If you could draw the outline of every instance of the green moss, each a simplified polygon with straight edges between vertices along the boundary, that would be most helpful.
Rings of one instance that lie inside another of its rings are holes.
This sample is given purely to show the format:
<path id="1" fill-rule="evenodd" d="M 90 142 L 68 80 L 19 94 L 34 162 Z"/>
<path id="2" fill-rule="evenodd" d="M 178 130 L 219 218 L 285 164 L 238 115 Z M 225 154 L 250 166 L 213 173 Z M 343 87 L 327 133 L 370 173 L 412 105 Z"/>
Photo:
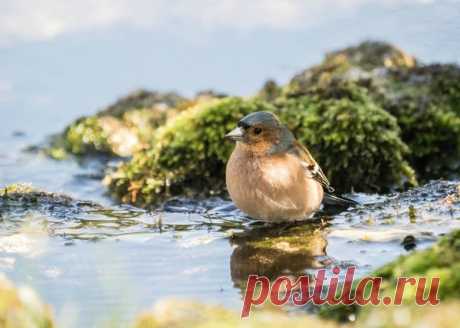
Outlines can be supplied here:
<path id="1" fill-rule="evenodd" d="M 0 326 L 6 328 L 22 328 L 27 327 L 46 328 L 50 328 L 54 327 L 53 319 L 52 317 L 50 308 L 42 302 L 32 290 L 25 288 L 17 289 L 2 275 L 0 275 Z"/>
<path id="2" fill-rule="evenodd" d="M 347 81 L 356 82 L 362 85 L 369 85 L 373 80 L 377 80 L 384 75 L 385 71 L 405 69 L 416 66 L 417 62 L 415 58 L 407 54 L 395 47 L 387 43 L 367 41 L 355 46 L 334 52 L 328 53 L 322 63 L 305 70 L 296 75 L 284 89 L 284 93 L 289 96 L 293 96 L 301 94 L 306 95 L 313 89 L 319 88 L 326 89 L 332 83 L 339 81 Z"/>
<path id="3" fill-rule="evenodd" d="M 460 166 L 460 135 L 459 131 L 460 109 L 460 66 L 451 64 L 419 65 L 415 58 L 388 44 L 379 42 L 365 42 L 355 46 L 327 54 L 322 63 L 299 73 L 283 88 L 283 94 L 289 98 L 307 95 L 316 95 L 323 99 L 333 98 L 338 99 L 344 98 L 353 99 L 353 94 L 349 93 L 352 88 L 343 86 L 351 84 L 367 89 L 370 97 L 381 107 L 393 115 L 401 129 L 402 140 L 409 146 L 410 153 L 406 158 L 415 169 L 420 180 L 425 181 L 436 178 L 458 177 Z"/>
<path id="4" fill-rule="evenodd" d="M 457 293 L 460 289 L 460 230 L 457 230 L 442 238 L 434 247 L 423 251 L 416 252 L 408 256 L 404 256 L 376 271 L 375 275 L 384 277 L 385 280 L 389 282 L 388 288 L 394 287 L 394 283 L 398 277 L 423 276 L 431 277 L 440 276 L 441 280 L 439 292 L 438 296 L 443 300 L 455 298 L 458 299 L 460 295 Z M 407 298 L 411 297 L 409 292 Z"/>
<path id="5" fill-rule="evenodd" d="M 159 93 L 140 90 L 120 99 L 105 109 L 92 116 L 80 118 L 69 125 L 62 134 L 54 136 L 50 146 L 44 151 L 51 157 L 57 159 L 64 159 L 70 154 L 79 156 L 90 155 L 130 156 L 137 150 L 148 147 L 155 129 L 166 122 L 168 118 L 187 108 L 196 102 L 187 100 L 174 93 Z"/>
<path id="6" fill-rule="evenodd" d="M 419 175 L 425 180 L 435 178 L 446 178 L 459 175 L 460 162 L 460 67 L 453 65 L 429 65 L 398 72 L 393 72 L 389 75 L 387 80 L 374 95 L 376 99 L 382 106 L 396 117 L 401 128 L 403 140 L 411 147 L 411 155 L 409 159 Z"/>
<path id="7" fill-rule="evenodd" d="M 279 100 L 275 103 L 280 109 L 280 116 L 295 133 L 299 141 L 309 147 L 335 188 L 341 191 L 383 191 L 393 187 L 401 187 L 406 184 L 412 186 L 416 184 L 414 172 L 405 159 L 409 151 L 408 147 L 400 140 L 400 131 L 396 119 L 375 103 L 363 88 L 342 88 L 341 96 L 336 95 L 293 98 Z"/>
<path id="8" fill-rule="evenodd" d="M 153 203 L 170 195 L 185 194 L 211 194 L 215 192 L 221 192 L 224 188 L 224 178 L 225 164 L 234 145 L 230 142 L 224 141 L 224 135 L 233 128 L 238 120 L 248 113 L 263 110 L 273 111 L 274 107 L 259 101 L 246 101 L 236 98 L 227 99 L 200 104 L 180 114 L 156 131 L 152 148 L 135 154 L 131 162 L 123 165 L 113 174 L 107 177 L 106 181 L 112 191 L 123 200 L 144 205 Z"/>
<path id="9" fill-rule="evenodd" d="M 354 90 L 355 98 L 322 100 L 317 97 L 305 97 L 294 99 L 282 99 L 275 102 L 274 106 L 259 100 L 246 100 L 231 98 L 199 105 L 180 114 L 156 131 L 152 148 L 136 153 L 131 162 L 123 165 L 114 173 L 107 176 L 106 182 L 115 195 L 124 201 L 145 205 L 151 204 L 172 195 L 206 195 L 220 193 L 225 189 L 224 182 L 225 164 L 234 146 L 231 142 L 224 141 L 224 135 L 234 127 L 239 119 L 250 112 L 265 110 L 277 113 L 305 146 L 311 147 L 314 155 L 331 179 L 332 184 L 340 190 L 379 191 L 396 186 L 401 186 L 406 182 L 415 183 L 412 170 L 404 159 L 407 148 L 399 138 L 399 129 L 394 118 L 376 105 L 372 101 L 363 90 Z"/>

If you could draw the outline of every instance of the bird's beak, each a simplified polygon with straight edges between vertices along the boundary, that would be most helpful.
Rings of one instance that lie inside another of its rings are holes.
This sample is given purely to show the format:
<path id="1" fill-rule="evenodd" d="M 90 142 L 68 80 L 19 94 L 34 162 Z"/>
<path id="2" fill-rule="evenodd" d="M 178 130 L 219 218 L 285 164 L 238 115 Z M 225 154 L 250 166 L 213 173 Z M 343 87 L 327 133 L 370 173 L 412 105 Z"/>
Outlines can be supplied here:
<path id="1" fill-rule="evenodd" d="M 225 138 L 230 139 L 235 141 L 239 141 L 243 140 L 244 132 L 242 128 L 240 127 L 238 127 L 232 130 L 232 131 L 225 135 Z"/>

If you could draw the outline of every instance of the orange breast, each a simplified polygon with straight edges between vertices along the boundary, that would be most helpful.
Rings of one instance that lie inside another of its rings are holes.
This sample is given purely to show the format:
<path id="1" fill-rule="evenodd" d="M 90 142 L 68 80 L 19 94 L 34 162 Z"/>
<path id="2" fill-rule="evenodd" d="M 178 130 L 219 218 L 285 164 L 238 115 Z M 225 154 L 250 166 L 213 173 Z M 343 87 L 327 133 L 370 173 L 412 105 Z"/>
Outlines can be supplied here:
<path id="1" fill-rule="evenodd" d="M 272 156 L 256 156 L 243 150 L 237 145 L 227 164 L 226 181 L 229 193 L 236 206 L 253 218 L 270 221 L 289 221 L 305 219 L 320 208 L 323 196 L 323 191 L 321 185 L 307 176 L 298 158 L 293 155 L 287 154 Z"/>

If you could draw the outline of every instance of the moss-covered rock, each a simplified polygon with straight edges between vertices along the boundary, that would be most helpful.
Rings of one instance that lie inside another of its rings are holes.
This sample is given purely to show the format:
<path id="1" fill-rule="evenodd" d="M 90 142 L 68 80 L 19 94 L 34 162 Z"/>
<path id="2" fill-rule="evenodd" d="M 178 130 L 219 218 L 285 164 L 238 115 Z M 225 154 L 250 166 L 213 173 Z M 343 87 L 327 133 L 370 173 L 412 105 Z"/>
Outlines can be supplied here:
<path id="1" fill-rule="evenodd" d="M 393 187 L 412 186 L 416 185 L 415 173 L 405 159 L 410 150 L 400 138 L 400 131 L 396 119 L 372 100 L 365 89 L 352 85 L 347 87 L 342 87 L 340 95 L 334 95 L 278 99 L 274 104 L 279 108 L 280 116 L 297 136 L 298 140 L 310 148 L 313 154 L 336 189 L 340 191 L 384 191 Z"/>
<path id="2" fill-rule="evenodd" d="M 460 67 L 456 65 L 442 65 L 437 64 L 417 67 L 406 70 L 390 72 L 386 80 L 377 88 L 373 92 L 373 96 L 383 107 L 397 118 L 402 131 L 402 137 L 411 149 L 410 161 L 420 176 L 425 179 L 438 178 L 447 178 L 458 175 L 460 165 Z"/>
<path id="3" fill-rule="evenodd" d="M 350 84 L 366 88 L 369 94 L 376 103 L 395 117 L 402 131 L 402 140 L 410 147 L 410 154 L 407 158 L 422 180 L 458 176 L 460 165 L 460 101 L 460 66 L 451 64 L 420 65 L 415 58 L 388 44 L 380 42 L 364 42 L 362 44 L 327 54 L 323 62 L 298 74 L 284 87 L 283 92 L 286 97 L 297 97 L 305 95 L 317 95 L 323 98 L 350 98 L 349 87 L 342 87 Z"/>
<path id="4" fill-rule="evenodd" d="M 355 82 L 361 85 L 368 85 L 377 79 L 383 78 L 388 71 L 393 70 L 398 70 L 411 68 L 417 65 L 416 59 L 390 44 L 383 42 L 377 42 L 367 41 L 355 46 L 349 47 L 342 50 L 336 51 L 326 54 L 324 61 L 320 64 L 307 69 L 295 75 L 289 83 L 284 89 L 284 93 L 289 96 L 304 95 L 319 89 L 327 89 L 332 84 L 341 81 Z"/>
<path id="5" fill-rule="evenodd" d="M 68 126 L 63 133 L 53 137 L 50 147 L 44 151 L 53 158 L 60 159 L 64 158 L 69 154 L 80 156 L 91 155 L 130 156 L 136 151 L 148 146 L 153 133 L 158 126 L 163 124 L 167 119 L 193 104 L 200 99 L 190 101 L 174 93 L 159 93 L 140 90 L 120 99 L 112 105 L 92 116 L 79 118 Z"/>
<path id="6" fill-rule="evenodd" d="M 42 302 L 34 292 L 30 289 L 25 287 L 17 288 L 0 273 L 0 326 L 4 328 L 27 328 L 31 327 L 36 328 L 50 328 L 54 327 L 53 319 L 50 308 Z"/>
<path id="7" fill-rule="evenodd" d="M 224 181 L 225 165 L 233 147 L 232 143 L 224 141 L 224 135 L 234 127 L 240 118 L 251 112 L 264 110 L 277 113 L 305 145 L 312 148 L 313 154 L 330 177 L 333 185 L 340 190 L 379 191 L 396 186 L 402 186 L 404 182 L 415 183 L 413 172 L 403 157 L 408 149 L 399 138 L 399 129 L 394 118 L 371 101 L 364 91 L 358 93 L 355 101 L 343 99 L 322 100 L 317 97 L 278 100 L 274 105 L 258 100 L 244 100 L 237 98 L 229 98 L 197 106 L 182 113 L 157 130 L 153 138 L 154 144 L 152 148 L 145 151 L 136 153 L 132 161 L 123 165 L 114 173 L 107 176 L 106 181 L 110 188 L 122 201 L 146 205 L 153 203 L 172 195 L 201 195 L 221 193 L 225 188 Z"/>
<path id="8" fill-rule="evenodd" d="M 282 88 L 273 80 L 267 80 L 264 84 L 262 88 L 257 95 L 257 97 L 265 101 L 271 102 L 275 100 L 282 95 Z"/>

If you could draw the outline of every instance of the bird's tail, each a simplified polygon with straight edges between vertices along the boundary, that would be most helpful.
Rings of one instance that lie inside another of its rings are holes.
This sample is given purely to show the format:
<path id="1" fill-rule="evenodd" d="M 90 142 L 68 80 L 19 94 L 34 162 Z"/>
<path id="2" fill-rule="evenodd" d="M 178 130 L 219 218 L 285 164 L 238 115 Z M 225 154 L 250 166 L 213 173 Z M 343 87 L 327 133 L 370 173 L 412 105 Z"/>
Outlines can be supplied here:
<path id="1" fill-rule="evenodd" d="M 344 197 L 328 193 L 325 193 L 323 201 L 325 205 L 337 206 L 344 207 L 349 208 L 347 207 L 358 205 L 359 203 L 351 199 Z"/>

